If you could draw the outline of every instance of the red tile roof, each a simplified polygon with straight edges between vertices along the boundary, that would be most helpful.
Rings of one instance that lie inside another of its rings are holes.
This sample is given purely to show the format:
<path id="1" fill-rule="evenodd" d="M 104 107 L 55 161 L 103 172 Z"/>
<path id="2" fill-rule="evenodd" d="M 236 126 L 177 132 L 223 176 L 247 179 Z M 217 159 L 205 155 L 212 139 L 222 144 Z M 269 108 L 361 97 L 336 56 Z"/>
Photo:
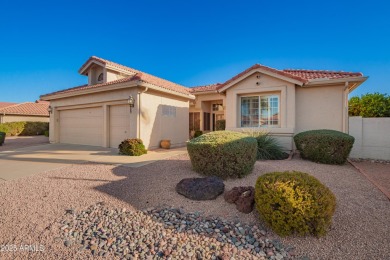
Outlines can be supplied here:
<path id="1" fill-rule="evenodd" d="M 190 90 L 191 93 L 204 92 L 206 92 L 217 91 L 218 87 L 222 84 L 220 83 L 215 83 L 217 84 L 213 84 L 202 86 L 191 87 Z"/>
<path id="2" fill-rule="evenodd" d="M 332 79 L 346 78 L 355 77 L 359 77 L 363 76 L 363 74 L 359 72 L 350 72 L 338 71 L 318 70 L 309 70 L 289 69 L 288 69 L 283 70 L 283 71 L 294 76 L 299 77 L 306 80 L 319 79 L 325 78 Z"/>
<path id="3" fill-rule="evenodd" d="M 125 70 L 134 75 L 139 74 L 142 81 L 170 90 L 183 94 L 189 94 L 188 88 L 164 79 L 152 75 L 132 68 L 123 65 L 110 61 L 94 56 L 92 56 L 83 64 L 79 70 L 80 73 L 90 61 L 96 61 L 102 63 L 102 64 L 111 66 L 116 68 Z"/>
<path id="4" fill-rule="evenodd" d="M 13 105 L 6 107 L 1 108 L 0 110 L 0 114 L 24 115 L 45 116 L 49 116 L 48 110 L 49 102 L 24 102 L 26 103 L 22 103 Z"/>
<path id="5" fill-rule="evenodd" d="M 362 73 L 358 73 L 338 71 L 314 70 L 297 70 L 293 69 L 279 70 L 259 64 L 254 65 L 240 73 L 223 83 L 212 84 L 208 85 L 189 88 L 183 86 L 172 82 L 132 68 L 107 60 L 92 55 L 79 69 L 80 74 L 92 60 L 104 65 L 124 70 L 129 72 L 129 76 L 121 79 L 105 83 L 90 85 L 84 85 L 71 88 L 43 95 L 40 97 L 44 97 L 52 95 L 79 91 L 80 90 L 91 89 L 119 83 L 138 81 L 142 81 L 146 83 L 152 84 L 165 89 L 188 95 L 203 92 L 215 92 L 254 69 L 261 69 L 286 77 L 296 80 L 304 84 L 314 79 L 320 79 L 325 78 L 334 79 L 354 77 L 359 77 L 364 75 Z"/>
<path id="6" fill-rule="evenodd" d="M 0 109 L 6 107 L 13 105 L 17 104 L 16 103 L 6 102 L 0 102 Z"/>

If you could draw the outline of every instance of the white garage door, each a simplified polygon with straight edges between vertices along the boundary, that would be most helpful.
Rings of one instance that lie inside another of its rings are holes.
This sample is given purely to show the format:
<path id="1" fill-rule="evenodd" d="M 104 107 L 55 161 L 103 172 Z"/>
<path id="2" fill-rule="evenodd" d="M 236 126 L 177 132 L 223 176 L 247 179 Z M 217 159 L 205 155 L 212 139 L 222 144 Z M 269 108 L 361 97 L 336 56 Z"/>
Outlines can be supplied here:
<path id="1" fill-rule="evenodd" d="M 127 105 L 118 105 L 116 106 L 111 106 L 110 109 L 110 147 L 114 148 L 118 148 L 118 145 L 125 139 L 126 139 L 130 138 L 130 117 L 129 106 Z"/>
<path id="2" fill-rule="evenodd" d="M 93 108 L 86 108 L 82 109 L 66 110 L 60 111 L 60 143 L 78 144 L 98 146 L 103 146 L 103 111 L 102 107 L 97 107 Z"/>

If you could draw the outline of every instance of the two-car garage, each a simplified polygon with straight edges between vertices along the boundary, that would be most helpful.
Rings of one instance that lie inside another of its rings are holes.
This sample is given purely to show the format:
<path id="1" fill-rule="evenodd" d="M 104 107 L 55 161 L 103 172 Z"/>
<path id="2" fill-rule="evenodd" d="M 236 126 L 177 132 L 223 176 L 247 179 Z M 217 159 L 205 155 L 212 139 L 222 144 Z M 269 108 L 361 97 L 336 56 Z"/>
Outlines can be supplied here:
<path id="1" fill-rule="evenodd" d="M 123 140 L 130 137 L 130 124 L 129 105 L 114 105 L 105 107 L 108 111 L 105 120 L 105 110 L 103 106 L 85 108 L 61 110 L 59 113 L 59 143 L 80 144 L 98 146 L 107 146 L 116 148 Z"/>

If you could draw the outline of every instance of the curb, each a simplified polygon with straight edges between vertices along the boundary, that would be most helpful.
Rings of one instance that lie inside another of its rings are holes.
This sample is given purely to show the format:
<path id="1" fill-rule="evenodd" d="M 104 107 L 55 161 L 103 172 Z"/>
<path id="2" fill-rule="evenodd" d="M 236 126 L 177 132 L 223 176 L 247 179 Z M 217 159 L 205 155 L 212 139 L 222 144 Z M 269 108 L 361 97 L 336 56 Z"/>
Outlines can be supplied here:
<path id="1" fill-rule="evenodd" d="M 348 158 L 347 161 L 356 169 L 365 177 L 377 188 L 387 197 L 390 202 L 390 191 L 388 191 L 379 184 L 368 174 L 362 169 L 358 166 L 352 161 Z"/>

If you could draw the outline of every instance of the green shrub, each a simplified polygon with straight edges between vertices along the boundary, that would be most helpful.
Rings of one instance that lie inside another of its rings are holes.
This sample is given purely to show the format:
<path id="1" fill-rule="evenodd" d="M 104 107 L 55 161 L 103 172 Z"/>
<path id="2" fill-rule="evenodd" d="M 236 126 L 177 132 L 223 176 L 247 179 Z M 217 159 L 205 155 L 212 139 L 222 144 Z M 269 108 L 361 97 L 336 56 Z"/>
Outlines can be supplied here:
<path id="1" fill-rule="evenodd" d="M 45 136 L 48 137 L 49 137 L 49 130 L 46 130 L 44 133 Z"/>
<path id="2" fill-rule="evenodd" d="M 222 119 L 223 120 L 217 120 L 216 123 L 216 130 L 218 131 L 225 130 L 226 126 L 226 120 Z"/>
<path id="3" fill-rule="evenodd" d="M 279 235 L 283 236 L 295 234 L 302 235 L 310 234 L 318 236 L 325 235 L 331 224 L 332 217 L 334 213 L 336 205 L 336 199 L 332 192 L 317 179 L 305 173 L 299 172 L 275 172 L 260 176 L 257 180 L 255 188 L 255 199 L 256 207 L 262 219 Z"/>
<path id="4" fill-rule="evenodd" d="M 300 152 L 302 158 L 310 160 L 316 162 L 327 164 L 344 164 L 349 156 L 351 150 L 355 139 L 351 136 L 347 134 L 338 131 L 330 130 L 312 130 L 310 131 L 303 132 L 294 136 L 295 145 Z"/>
<path id="5" fill-rule="evenodd" d="M 201 130 L 196 130 L 194 133 L 194 138 L 196 138 L 204 134 L 203 133 Z"/>
<path id="6" fill-rule="evenodd" d="M 127 139 L 121 142 L 121 143 L 118 148 L 119 148 L 119 154 L 124 155 L 135 156 L 139 156 L 147 153 L 147 150 L 146 150 L 142 140 L 140 139 L 135 138 L 133 139 Z"/>
<path id="7" fill-rule="evenodd" d="M 248 174 L 252 171 L 256 158 L 257 143 L 255 138 L 246 135 L 241 133 L 229 131 L 214 131 L 193 139 L 187 143 L 187 148 L 193 168 L 197 172 L 206 175 L 218 176 L 224 178 L 240 178 Z"/>
<path id="8" fill-rule="evenodd" d="M 260 160 L 280 160 L 288 158 L 288 154 L 283 151 L 283 147 L 280 144 L 277 139 L 269 135 L 269 133 L 263 132 L 251 132 L 248 134 L 256 138 L 257 142 L 257 159 Z"/>
<path id="9" fill-rule="evenodd" d="M 16 135 L 24 136 L 43 135 L 45 131 L 49 129 L 49 123 L 47 122 L 28 122 L 25 121 L 21 122 L 12 122 L 4 123 L 0 124 L 0 131 L 4 132 L 9 136 L 18 136 Z"/>
<path id="10" fill-rule="evenodd" d="M 6 135 L 6 133 L 4 132 L 0 132 L 0 146 L 4 143 Z"/>

